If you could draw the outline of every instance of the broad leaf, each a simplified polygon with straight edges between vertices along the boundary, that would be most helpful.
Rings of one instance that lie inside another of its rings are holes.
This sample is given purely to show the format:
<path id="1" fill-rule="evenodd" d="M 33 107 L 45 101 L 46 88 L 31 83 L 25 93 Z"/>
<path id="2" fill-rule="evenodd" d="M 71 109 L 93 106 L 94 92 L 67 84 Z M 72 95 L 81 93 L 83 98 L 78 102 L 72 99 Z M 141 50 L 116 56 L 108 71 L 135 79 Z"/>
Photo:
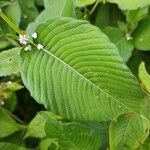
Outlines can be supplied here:
<path id="1" fill-rule="evenodd" d="M 115 44 L 119 51 L 120 55 L 126 63 L 130 57 L 132 53 L 132 51 L 134 47 L 133 48 L 133 43 L 131 41 L 127 41 L 125 34 L 120 30 L 117 28 L 111 27 L 107 27 L 101 30 L 110 38 L 111 42 Z"/>
<path id="2" fill-rule="evenodd" d="M 19 56 L 20 48 L 14 48 L 9 50 L 1 52 L 0 55 L 0 76 L 6 76 L 18 73 L 19 71 Z"/>
<path id="3" fill-rule="evenodd" d="M 107 36 L 96 27 L 89 24 L 88 22 L 69 18 L 59 18 L 50 20 L 46 23 L 38 27 L 37 32 L 38 35 L 37 42 L 43 45 L 45 49 L 40 51 L 35 48 L 30 52 L 21 51 L 20 64 L 21 75 L 25 85 L 29 90 L 36 101 L 44 105 L 53 112 L 62 116 L 67 119 L 80 120 L 103 121 L 109 120 L 119 115 L 129 111 L 134 111 L 138 113 L 141 109 L 145 95 L 139 86 L 135 78 L 123 62 L 119 55 L 118 51 L 114 45 L 109 40 Z"/>
<path id="4" fill-rule="evenodd" d="M 63 16 L 70 17 L 74 16 L 73 0 L 60 0 L 62 1 L 58 0 L 45 0 L 44 2 L 45 6 L 45 10 L 39 15 L 33 23 L 29 24 L 28 29 L 27 27 L 27 32 L 31 34 L 35 31 L 36 27 L 40 25 L 40 24 L 45 22 L 51 18 L 54 18 Z"/>
<path id="5" fill-rule="evenodd" d="M 1 107 L 0 110 L 0 138 L 3 137 L 10 135 L 15 132 L 20 130 L 21 128 L 22 127 L 18 125 L 20 124 L 18 124 L 4 111 Z"/>
<path id="6" fill-rule="evenodd" d="M 72 149 L 75 150 L 80 149 L 78 150 L 86 149 L 84 150 L 89 150 L 93 149 L 94 150 L 98 150 L 100 146 L 101 143 L 101 139 L 99 135 L 96 131 L 89 128 L 89 127 L 77 123 L 71 122 L 73 123 L 63 123 L 56 121 L 52 119 L 48 119 L 45 128 L 45 130 L 48 137 L 56 139 L 56 141 L 59 143 L 56 145 L 58 150 L 64 150 L 64 149 L 68 150 Z"/>
<path id="7" fill-rule="evenodd" d="M 109 140 L 110 142 L 110 150 L 120 150 L 120 148 L 123 150 L 131 150 L 136 149 L 144 142 L 147 137 L 149 133 L 149 121 L 145 118 L 143 116 L 135 115 L 128 115 L 126 116 L 122 116 L 117 119 L 117 121 L 113 121 L 110 126 Z"/>
<path id="8" fill-rule="evenodd" d="M 148 18 L 149 19 L 144 19 L 138 27 L 134 34 L 134 43 L 136 48 L 140 50 L 149 51 L 150 49 L 150 19 Z"/>

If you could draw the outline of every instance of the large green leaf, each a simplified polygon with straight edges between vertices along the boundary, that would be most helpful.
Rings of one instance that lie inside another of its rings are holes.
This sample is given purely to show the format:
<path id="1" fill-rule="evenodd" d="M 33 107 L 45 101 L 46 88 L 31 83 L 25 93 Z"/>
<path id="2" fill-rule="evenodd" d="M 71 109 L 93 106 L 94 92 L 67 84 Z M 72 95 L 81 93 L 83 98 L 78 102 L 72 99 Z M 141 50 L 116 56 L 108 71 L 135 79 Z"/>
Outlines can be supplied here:
<path id="1" fill-rule="evenodd" d="M 51 18 L 54 18 L 63 16 L 70 17 L 74 16 L 74 9 L 73 0 L 45 0 L 44 3 L 45 9 L 36 19 L 33 23 L 29 24 L 28 29 L 27 27 L 27 32 L 31 34 L 35 31 L 36 27 L 40 25 L 40 24 L 45 22 Z"/>
<path id="2" fill-rule="evenodd" d="M 138 113 L 141 109 L 145 95 L 139 86 L 135 78 L 123 62 L 119 55 L 118 51 L 114 45 L 109 40 L 107 36 L 96 27 L 91 25 L 86 21 L 69 18 L 59 18 L 50 20 L 46 23 L 41 25 L 37 30 L 38 37 L 37 42 L 43 45 L 45 49 L 39 51 L 34 47 L 31 52 L 21 51 L 20 64 L 21 75 L 24 83 L 36 101 L 45 105 L 49 109 L 55 113 L 60 115 L 67 119 L 100 121 L 109 120 L 119 115 L 129 111 L 134 111 Z"/>
<path id="3" fill-rule="evenodd" d="M 19 56 L 20 48 L 14 48 L 6 51 L 4 51 L 0 53 L 0 76 L 7 76 L 13 74 L 15 74 L 19 72 Z"/>
<path id="4" fill-rule="evenodd" d="M 81 124 L 72 122 L 73 123 L 62 123 L 52 119 L 48 119 L 45 128 L 45 130 L 48 137 L 56 139 L 56 141 L 59 143 L 56 145 L 58 150 L 79 150 L 98 150 L 100 146 L 101 142 L 101 139 L 99 134 L 94 130 L 86 126 L 82 125 Z"/>
<path id="5" fill-rule="evenodd" d="M 149 121 L 145 118 L 142 116 L 138 115 L 134 115 L 130 116 L 130 115 L 128 116 L 123 116 L 119 117 L 117 121 L 113 121 L 110 126 L 109 140 L 110 142 L 110 150 L 120 150 L 120 148 L 123 150 L 132 150 L 137 148 L 144 142 L 147 137 L 149 133 Z"/>

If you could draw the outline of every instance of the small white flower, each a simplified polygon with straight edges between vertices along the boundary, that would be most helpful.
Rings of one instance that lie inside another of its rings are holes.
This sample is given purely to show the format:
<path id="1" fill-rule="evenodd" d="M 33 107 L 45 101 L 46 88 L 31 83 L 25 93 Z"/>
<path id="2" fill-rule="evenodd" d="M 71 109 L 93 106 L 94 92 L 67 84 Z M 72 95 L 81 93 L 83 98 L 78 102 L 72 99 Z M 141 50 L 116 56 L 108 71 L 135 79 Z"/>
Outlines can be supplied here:
<path id="1" fill-rule="evenodd" d="M 0 101 L 0 105 L 2 106 L 6 103 L 4 101 Z"/>
<path id="2" fill-rule="evenodd" d="M 19 35 L 19 40 L 20 44 L 26 45 L 29 39 L 29 36 L 26 34 L 22 35 Z"/>
<path id="3" fill-rule="evenodd" d="M 31 45 L 27 45 L 29 46 L 26 46 L 24 50 L 27 51 L 31 51 L 32 50 L 31 47 L 32 49 Z"/>
<path id="4" fill-rule="evenodd" d="M 38 44 L 37 47 L 38 51 L 39 50 L 43 49 L 44 46 L 40 44 Z"/>
<path id="5" fill-rule="evenodd" d="M 35 31 L 32 35 L 32 36 L 35 40 L 37 37 L 37 33 Z"/>

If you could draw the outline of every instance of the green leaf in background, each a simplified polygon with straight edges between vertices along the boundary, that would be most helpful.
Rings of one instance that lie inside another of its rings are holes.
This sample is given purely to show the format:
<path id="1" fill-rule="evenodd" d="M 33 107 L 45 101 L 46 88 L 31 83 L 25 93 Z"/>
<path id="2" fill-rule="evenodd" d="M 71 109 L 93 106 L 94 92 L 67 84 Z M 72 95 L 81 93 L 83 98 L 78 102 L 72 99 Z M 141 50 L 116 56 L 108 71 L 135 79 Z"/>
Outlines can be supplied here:
<path id="1" fill-rule="evenodd" d="M 70 17 L 74 16 L 74 5 L 73 0 L 60 0 L 62 1 L 58 0 L 44 0 L 44 3 L 45 9 L 36 19 L 33 23 L 29 24 L 28 29 L 27 27 L 27 32 L 30 34 L 32 34 L 35 30 L 40 24 L 45 22 L 51 18 L 55 18 L 63 16 Z"/>
<path id="2" fill-rule="evenodd" d="M 10 46 L 11 45 L 9 41 L 8 41 L 3 38 L 4 39 L 0 38 L 0 50 L 4 49 Z"/>
<path id="3" fill-rule="evenodd" d="M 77 149 L 82 150 L 98 150 L 100 147 L 101 143 L 101 139 L 98 133 L 90 128 L 86 126 L 82 125 L 78 123 L 70 122 L 72 123 L 62 123 L 52 119 L 48 119 L 45 128 L 45 130 L 48 137 L 56 139 L 57 142 L 58 140 L 58 144 L 57 149 L 60 150 L 64 150 L 62 149 L 68 150 L 73 149 L 73 150 Z"/>
<path id="4" fill-rule="evenodd" d="M 144 102 L 145 95 L 141 89 L 137 81 L 120 57 L 117 49 L 110 41 L 107 36 L 94 26 L 85 21 L 77 20 L 69 18 L 58 18 L 56 19 L 52 19 L 38 27 L 37 32 L 38 35 L 37 42 L 43 45 L 45 49 L 40 51 L 35 48 L 33 48 L 31 52 L 21 51 L 20 60 L 20 68 L 23 81 L 28 90 L 37 102 L 42 104 L 53 112 L 62 116 L 66 119 L 76 120 L 97 121 L 107 121 L 124 113 L 130 111 L 134 111 L 139 113 Z"/>
<path id="5" fill-rule="evenodd" d="M 110 126 L 109 140 L 110 144 L 110 150 L 120 150 L 121 147 L 121 150 L 130 150 L 137 149 L 140 145 L 140 144 L 144 143 L 144 142 L 147 137 L 149 133 L 149 129 L 150 125 L 148 120 L 142 116 L 138 115 L 125 115 L 127 116 L 122 116 L 117 119 L 117 121 L 113 121 Z"/>
<path id="6" fill-rule="evenodd" d="M 122 21 L 124 18 L 123 14 L 119 8 L 115 5 L 113 5 L 109 3 L 104 3 L 106 4 L 102 4 L 98 5 L 96 12 L 95 10 L 96 14 L 92 15 L 95 16 L 95 19 L 93 24 L 101 28 L 101 27 L 112 26 L 118 27 L 118 21 Z"/>
<path id="7" fill-rule="evenodd" d="M 21 24 L 22 26 L 20 27 L 24 28 L 31 22 L 35 20 L 35 19 L 38 15 L 39 14 L 37 8 L 36 8 L 34 0 L 19 0 L 20 8 L 21 6 L 22 15 Z"/>
<path id="8" fill-rule="evenodd" d="M 132 53 L 133 48 L 134 49 L 132 41 L 127 41 L 125 34 L 119 29 L 117 28 L 111 27 L 107 27 L 101 30 L 109 37 L 111 42 L 115 44 L 119 51 L 120 55 L 123 59 L 126 63 L 130 57 Z"/>
<path id="9" fill-rule="evenodd" d="M 140 50 L 149 51 L 150 49 L 150 19 L 148 18 L 147 18 L 143 20 L 140 24 L 136 30 L 133 35 L 134 35 L 134 43 L 136 48 Z"/>
<path id="10" fill-rule="evenodd" d="M 126 16 L 126 20 L 129 32 L 128 30 L 128 32 L 132 33 L 136 28 L 138 25 L 139 21 L 140 21 L 146 17 L 148 13 L 149 9 L 149 7 L 145 7 L 143 8 L 139 9 L 141 8 L 139 8 L 135 10 L 128 10 L 125 12 Z"/>
<path id="11" fill-rule="evenodd" d="M 141 62 L 141 63 L 139 67 L 139 79 L 140 79 L 142 84 L 149 93 L 150 93 L 150 76 L 146 70 L 144 62 Z"/>
<path id="12" fill-rule="evenodd" d="M 12 143 L 0 142 L 0 149 L 3 150 L 30 150 L 24 147 L 22 147 Z"/>
<path id="13" fill-rule="evenodd" d="M 21 126 L 14 121 L 8 114 L 6 111 L 1 108 L 0 109 L 0 138 L 13 134 L 15 132 L 20 130 L 21 128 Z"/>
<path id="14" fill-rule="evenodd" d="M 75 6 L 80 7 L 84 7 L 84 6 L 93 4 L 96 0 L 75 0 Z"/>
<path id="15" fill-rule="evenodd" d="M 9 17 L 12 22 L 16 25 L 19 26 L 21 19 L 21 11 L 20 6 L 17 0 L 13 1 L 13 3 L 5 8 L 4 10 L 3 8 L 3 13 L 8 17 Z M 7 24 L 2 20 L 0 18 L 0 25 L 3 31 L 3 32 L 7 33 L 14 32 L 8 25 L 9 24 Z"/>
<path id="16" fill-rule="evenodd" d="M 18 47 L 14 48 L 13 48 L 6 51 L 0 52 L 0 76 L 8 76 L 13 74 L 17 74 L 19 71 L 19 53 L 21 48 L 20 47 L 16 48 Z"/>
<path id="17" fill-rule="evenodd" d="M 150 4 L 150 0 L 104 0 L 111 3 L 115 3 L 118 4 L 119 7 L 123 10 L 128 10 L 126 9 L 131 10 L 144 7 L 147 6 L 149 6 Z"/>
<path id="18" fill-rule="evenodd" d="M 45 129 L 45 124 L 48 119 L 49 119 L 48 117 L 56 119 L 60 119 L 60 118 L 52 113 L 47 111 L 47 112 L 42 111 L 41 113 L 40 111 L 30 123 L 28 127 L 27 131 L 24 137 L 24 138 L 31 137 L 35 137 L 42 138 L 46 136 Z"/>

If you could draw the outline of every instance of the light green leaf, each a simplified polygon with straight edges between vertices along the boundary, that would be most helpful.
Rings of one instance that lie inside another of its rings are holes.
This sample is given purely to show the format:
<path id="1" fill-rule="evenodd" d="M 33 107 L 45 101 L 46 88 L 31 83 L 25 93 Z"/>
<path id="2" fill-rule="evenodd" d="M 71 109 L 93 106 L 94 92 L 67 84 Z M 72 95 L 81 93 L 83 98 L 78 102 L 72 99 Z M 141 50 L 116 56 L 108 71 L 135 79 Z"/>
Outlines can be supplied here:
<path id="1" fill-rule="evenodd" d="M 118 4 L 119 7 L 123 10 L 128 10 L 126 9 L 131 10 L 144 7 L 147 6 L 149 6 L 150 4 L 150 0 L 105 0 L 105 1 Z"/>
<path id="2" fill-rule="evenodd" d="M 1 52 L 0 55 L 0 76 L 6 76 L 18 73 L 19 71 L 19 53 L 21 48 L 17 47 L 19 48 L 15 48 L 5 51 Z"/>
<path id="3" fill-rule="evenodd" d="M 149 93 L 150 93 L 150 75 L 147 73 L 144 62 L 141 62 L 140 66 L 139 67 L 139 79 L 141 80 L 142 84 Z"/>
<path id="4" fill-rule="evenodd" d="M 63 16 L 70 17 L 74 16 L 74 5 L 73 0 L 45 0 L 44 2 L 45 6 L 45 10 L 39 15 L 33 23 L 29 24 L 28 29 L 27 27 L 27 31 L 30 35 L 31 34 L 35 31 L 36 27 L 40 25 L 40 24 L 45 22 L 51 18 L 54 18 Z"/>
<path id="5" fill-rule="evenodd" d="M 0 142 L 0 149 L 3 150 L 29 150 L 25 148 L 12 143 L 10 143 Z"/>
<path id="6" fill-rule="evenodd" d="M 56 145 L 58 150 L 78 150 L 78 149 L 81 150 L 83 149 L 88 150 L 98 150 L 100 146 L 101 142 L 101 139 L 98 133 L 94 130 L 93 130 L 87 126 L 81 125 L 82 124 L 71 122 L 73 123 L 62 123 L 55 120 L 49 119 L 48 119 L 46 124 L 45 127 L 46 134 L 48 137 L 56 139 L 56 140 L 58 143 L 58 145 Z"/>
<path id="7" fill-rule="evenodd" d="M 20 130 L 22 128 L 18 125 L 20 124 L 18 124 L 4 111 L 1 107 L 0 110 L 0 138 L 13 134 L 15 132 Z"/>
<path id="8" fill-rule="evenodd" d="M 149 133 L 149 121 L 145 118 L 143 116 L 137 115 L 128 115 L 126 116 L 122 116 L 117 119 L 117 121 L 113 121 L 110 126 L 109 140 L 110 144 L 110 150 L 120 150 L 120 148 L 123 150 L 132 150 L 137 148 L 144 142 L 147 137 Z"/>
<path id="9" fill-rule="evenodd" d="M 144 19 L 141 23 L 136 30 L 134 34 L 134 43 L 136 48 L 140 50 L 149 51 L 150 49 L 150 19 L 148 18 L 149 19 Z"/>
<path id="10" fill-rule="evenodd" d="M 75 0 L 75 6 L 80 7 L 84 7 L 84 6 L 93 4 L 96 0 Z"/>
<path id="11" fill-rule="evenodd" d="M 59 18 L 50 20 L 46 23 L 38 27 L 37 32 L 38 35 L 37 42 L 43 45 L 45 49 L 40 51 L 35 48 L 30 52 L 21 51 L 20 62 L 21 75 L 25 85 L 37 102 L 43 104 L 53 112 L 62 116 L 67 119 L 80 120 L 102 121 L 106 121 L 118 116 L 126 112 L 131 111 L 139 112 L 144 102 L 145 95 L 141 89 L 137 81 L 120 57 L 117 49 L 110 41 L 107 36 L 96 27 L 90 24 L 86 21 L 69 18 Z"/>
<path id="12" fill-rule="evenodd" d="M 31 137 L 35 137 L 42 138 L 46 136 L 45 129 L 45 124 L 47 120 L 47 119 L 52 118 L 57 119 L 58 117 L 50 112 L 46 111 L 48 112 L 44 111 L 46 112 L 42 111 L 44 112 L 39 112 L 35 117 L 30 123 L 24 138 Z M 45 115 L 46 117 L 43 116 Z"/>
<path id="13" fill-rule="evenodd" d="M 109 37 L 111 42 L 115 44 L 119 51 L 120 55 L 126 63 L 130 57 L 132 53 L 132 51 L 134 47 L 133 48 L 133 43 L 131 41 L 127 41 L 125 34 L 119 29 L 117 28 L 111 27 L 107 27 L 101 30 Z"/>

